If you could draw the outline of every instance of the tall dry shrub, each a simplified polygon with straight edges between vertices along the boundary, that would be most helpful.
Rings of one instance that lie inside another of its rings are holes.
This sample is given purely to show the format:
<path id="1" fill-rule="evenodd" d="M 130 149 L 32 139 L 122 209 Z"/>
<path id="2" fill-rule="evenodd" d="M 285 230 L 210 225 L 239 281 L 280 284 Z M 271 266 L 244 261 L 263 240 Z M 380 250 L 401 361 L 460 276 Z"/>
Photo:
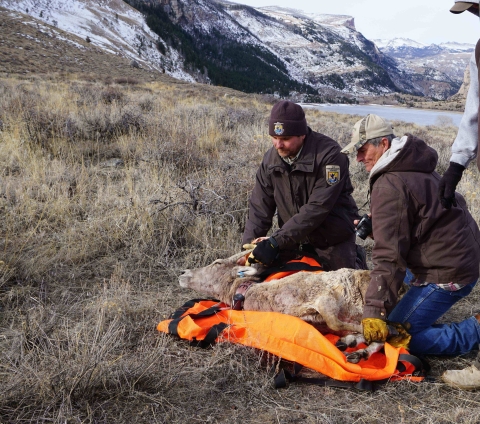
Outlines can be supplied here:
<path id="1" fill-rule="evenodd" d="M 96 279 L 108 277 L 120 257 L 131 265 L 131 272 L 136 275 L 156 269 L 169 273 L 193 256 L 204 262 L 239 246 L 248 194 L 252 184 L 252 173 L 265 149 L 265 143 L 250 145 L 265 122 L 265 106 L 258 105 L 259 113 L 233 99 L 220 106 L 215 102 L 199 103 L 188 95 L 183 98 L 168 90 L 155 97 L 151 96 L 151 88 L 142 89 L 119 86 L 105 88 L 91 83 L 53 84 L 12 84 L 5 89 L 7 94 L 3 99 L 10 128 L 1 135 L 4 146 L 0 159 L 7 174 L 2 188 L 7 213 L 4 221 L 6 238 L 5 256 L 24 280 L 56 280 L 62 275 L 70 282 L 87 275 Z M 113 158 L 119 166 L 111 167 L 107 162 Z"/>
<path id="2" fill-rule="evenodd" d="M 1 382 L 5 390 L 0 407 L 2 415 L 23 419 L 30 416 L 40 420 L 103 417 L 102 413 L 85 411 L 85 405 L 135 397 L 137 392 L 157 393 L 161 388 L 175 386 L 175 379 L 158 367 L 156 352 L 163 349 L 153 330 L 155 322 L 177 303 L 171 293 L 178 292 L 176 278 L 181 268 L 203 264 L 238 249 L 253 172 L 265 148 L 265 143 L 250 145 L 265 122 L 265 107 L 257 104 L 258 113 L 252 112 L 251 105 L 233 99 L 220 106 L 216 101 L 205 99 L 202 105 L 192 92 L 185 95 L 171 88 L 155 87 L 157 96 L 151 96 L 152 88 L 130 90 L 130 86 L 107 89 L 91 83 L 18 83 L 13 79 L 5 84 L 0 106 L 5 127 L 1 133 L 0 166 L 2 170 L 0 190 L 2 267 L 0 328 L 8 329 L 0 343 L 0 357 L 8 377 Z M 172 371 L 185 366 L 185 360 L 164 360 L 164 366 Z"/>

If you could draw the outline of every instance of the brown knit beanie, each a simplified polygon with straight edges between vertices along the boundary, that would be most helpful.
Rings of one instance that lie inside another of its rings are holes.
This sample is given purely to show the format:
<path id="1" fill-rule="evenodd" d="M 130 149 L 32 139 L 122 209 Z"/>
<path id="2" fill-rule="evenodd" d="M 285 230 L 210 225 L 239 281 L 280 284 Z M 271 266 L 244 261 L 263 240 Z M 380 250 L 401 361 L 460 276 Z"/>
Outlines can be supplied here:
<path id="1" fill-rule="evenodd" d="M 280 101 L 273 106 L 269 121 L 269 135 L 274 137 L 277 136 L 299 136 L 307 134 L 307 123 L 305 118 L 305 114 L 301 106 L 290 101 Z"/>

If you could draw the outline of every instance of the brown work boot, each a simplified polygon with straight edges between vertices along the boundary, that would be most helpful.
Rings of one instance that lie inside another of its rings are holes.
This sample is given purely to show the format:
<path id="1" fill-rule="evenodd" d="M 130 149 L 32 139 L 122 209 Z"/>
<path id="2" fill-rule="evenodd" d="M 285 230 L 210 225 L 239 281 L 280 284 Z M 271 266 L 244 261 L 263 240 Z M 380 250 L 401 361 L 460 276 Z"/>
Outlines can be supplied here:
<path id="1" fill-rule="evenodd" d="M 474 364 L 462 370 L 448 370 L 443 373 L 441 377 L 444 382 L 450 386 L 458 388 L 464 390 L 471 390 L 480 389 L 480 371 Z"/>

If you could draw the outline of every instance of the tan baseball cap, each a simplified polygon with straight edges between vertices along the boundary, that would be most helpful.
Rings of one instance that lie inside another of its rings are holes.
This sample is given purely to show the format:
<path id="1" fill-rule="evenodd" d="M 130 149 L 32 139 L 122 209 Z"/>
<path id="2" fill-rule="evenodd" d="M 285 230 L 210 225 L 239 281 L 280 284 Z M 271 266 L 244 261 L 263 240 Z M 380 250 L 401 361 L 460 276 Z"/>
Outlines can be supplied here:
<path id="1" fill-rule="evenodd" d="M 378 115 L 370 114 L 355 123 L 352 133 L 351 142 L 346 147 L 341 150 L 342 153 L 348 154 L 358 150 L 371 139 L 388 135 L 393 134 L 393 129 L 392 125 Z"/>
<path id="2" fill-rule="evenodd" d="M 478 1 L 455 1 L 455 2 L 454 6 L 450 9 L 450 12 L 457 14 L 464 12 L 464 11 L 469 9 L 473 5 L 479 5 Z"/>

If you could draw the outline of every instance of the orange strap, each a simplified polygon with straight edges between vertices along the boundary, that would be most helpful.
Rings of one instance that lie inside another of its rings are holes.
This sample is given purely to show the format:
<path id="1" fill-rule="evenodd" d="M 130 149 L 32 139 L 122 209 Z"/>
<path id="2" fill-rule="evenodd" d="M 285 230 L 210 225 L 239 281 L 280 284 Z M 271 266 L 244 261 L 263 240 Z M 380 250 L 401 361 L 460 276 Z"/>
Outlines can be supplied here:
<path id="1" fill-rule="evenodd" d="M 222 330 L 215 341 L 227 341 L 268 351 L 284 359 L 295 362 L 324 374 L 336 380 L 357 382 L 363 379 L 371 381 L 408 378 L 414 381 L 421 381 L 424 377 L 412 377 L 416 367 L 408 363 L 398 366 L 400 354 L 409 354 L 404 348 L 394 348 L 386 342 L 384 352 L 375 353 L 368 359 L 356 364 L 348 363 L 343 353 L 335 347 L 334 343 L 338 340 L 338 336 L 328 335 L 324 336 L 312 326 L 299 318 L 275 312 L 236 311 L 214 301 L 198 301 L 176 319 L 161 321 L 156 328 L 162 332 L 176 334 L 183 339 L 200 341 L 205 339 L 210 330 L 216 326 Z"/>

